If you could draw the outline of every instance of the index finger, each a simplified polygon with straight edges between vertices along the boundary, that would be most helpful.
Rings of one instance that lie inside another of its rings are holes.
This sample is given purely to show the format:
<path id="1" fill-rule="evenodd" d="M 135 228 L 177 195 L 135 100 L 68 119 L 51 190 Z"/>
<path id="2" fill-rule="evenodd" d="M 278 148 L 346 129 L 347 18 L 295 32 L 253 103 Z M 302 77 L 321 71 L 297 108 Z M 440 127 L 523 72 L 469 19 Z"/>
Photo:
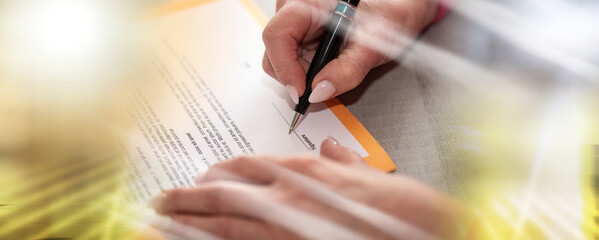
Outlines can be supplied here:
<path id="1" fill-rule="evenodd" d="M 284 85 L 293 85 L 298 91 L 299 95 L 303 94 L 305 87 L 305 81 L 306 73 L 299 60 L 298 49 L 303 41 L 313 38 L 323 21 L 323 16 L 322 12 L 319 8 L 320 3 L 315 5 L 299 1 L 288 1 L 271 20 L 265 28 L 262 35 L 266 50 L 267 55 L 277 80 Z"/>

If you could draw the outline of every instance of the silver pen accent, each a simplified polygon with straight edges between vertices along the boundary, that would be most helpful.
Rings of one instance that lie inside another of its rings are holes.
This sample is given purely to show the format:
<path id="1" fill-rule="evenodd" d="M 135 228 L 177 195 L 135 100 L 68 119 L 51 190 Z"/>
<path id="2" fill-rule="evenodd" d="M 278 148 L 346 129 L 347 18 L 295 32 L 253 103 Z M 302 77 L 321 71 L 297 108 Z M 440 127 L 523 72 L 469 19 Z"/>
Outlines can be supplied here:
<path id="1" fill-rule="evenodd" d="M 300 117 L 303 115 L 298 112 L 295 112 L 291 123 L 290 126 L 288 134 L 291 134 L 291 131 L 292 133 L 295 127 L 299 121 Z"/>

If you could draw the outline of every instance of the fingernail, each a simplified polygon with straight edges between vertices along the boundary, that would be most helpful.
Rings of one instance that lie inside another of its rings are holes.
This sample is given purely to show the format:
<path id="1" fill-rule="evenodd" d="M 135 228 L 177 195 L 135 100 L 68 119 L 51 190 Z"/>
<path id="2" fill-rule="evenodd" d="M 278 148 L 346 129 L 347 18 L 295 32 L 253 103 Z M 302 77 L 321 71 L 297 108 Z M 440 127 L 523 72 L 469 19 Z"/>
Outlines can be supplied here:
<path id="1" fill-rule="evenodd" d="M 339 145 L 338 141 L 334 138 L 330 136 L 328 136 L 327 139 L 331 141 L 334 145 Z"/>
<path id="2" fill-rule="evenodd" d="M 152 208 L 155 209 L 156 212 L 160 212 L 166 198 L 166 192 L 164 191 L 159 194 L 160 195 L 155 196 L 148 201 L 148 205 Z"/>
<path id="3" fill-rule="evenodd" d="M 336 90 L 332 83 L 328 80 L 324 80 L 324 81 L 319 82 L 313 90 L 308 100 L 309 100 L 310 103 L 316 103 L 321 102 L 327 100 L 332 97 Z"/>
<path id="4" fill-rule="evenodd" d="M 296 104 L 298 104 L 299 100 L 298 92 L 296 88 L 292 85 L 287 85 L 286 87 L 288 92 L 290 96 L 292 101 Z"/>

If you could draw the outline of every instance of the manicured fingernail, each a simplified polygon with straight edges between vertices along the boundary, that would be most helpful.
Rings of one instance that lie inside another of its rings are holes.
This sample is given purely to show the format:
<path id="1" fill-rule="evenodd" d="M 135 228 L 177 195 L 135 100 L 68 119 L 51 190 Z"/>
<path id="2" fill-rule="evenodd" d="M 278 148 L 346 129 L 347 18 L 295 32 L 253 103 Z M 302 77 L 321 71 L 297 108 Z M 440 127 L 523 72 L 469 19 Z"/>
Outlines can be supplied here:
<path id="1" fill-rule="evenodd" d="M 339 145 L 338 141 L 334 138 L 330 136 L 328 136 L 327 139 L 331 141 L 334 145 Z"/>
<path id="2" fill-rule="evenodd" d="M 298 104 L 299 100 L 298 93 L 297 89 L 292 85 L 287 85 L 286 87 L 289 94 L 292 100 L 295 104 Z"/>
<path id="3" fill-rule="evenodd" d="M 332 83 L 328 80 L 324 80 L 324 81 L 319 82 L 313 90 L 308 100 L 309 100 L 310 103 L 316 103 L 321 102 L 327 100 L 332 97 L 336 90 Z"/>
<path id="4" fill-rule="evenodd" d="M 155 209 L 156 212 L 160 212 L 166 198 L 166 192 L 164 191 L 159 194 L 160 195 L 155 196 L 149 200 L 148 205 L 154 209 Z"/>

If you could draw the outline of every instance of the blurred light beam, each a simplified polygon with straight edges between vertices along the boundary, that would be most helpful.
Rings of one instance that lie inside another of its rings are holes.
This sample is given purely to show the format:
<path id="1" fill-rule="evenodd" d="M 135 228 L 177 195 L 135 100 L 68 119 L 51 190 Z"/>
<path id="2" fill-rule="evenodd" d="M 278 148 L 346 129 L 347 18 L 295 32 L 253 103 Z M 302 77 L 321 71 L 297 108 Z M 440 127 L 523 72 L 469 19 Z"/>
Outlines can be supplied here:
<path id="1" fill-rule="evenodd" d="M 31 26 L 32 28 L 33 37 L 43 54 L 59 58 L 69 58 L 83 55 L 87 55 L 97 49 L 99 42 L 102 37 L 102 20 L 100 15 L 97 10 L 86 1 L 50 1 L 46 3 L 39 5 L 35 11 L 31 11 L 33 21 Z"/>

